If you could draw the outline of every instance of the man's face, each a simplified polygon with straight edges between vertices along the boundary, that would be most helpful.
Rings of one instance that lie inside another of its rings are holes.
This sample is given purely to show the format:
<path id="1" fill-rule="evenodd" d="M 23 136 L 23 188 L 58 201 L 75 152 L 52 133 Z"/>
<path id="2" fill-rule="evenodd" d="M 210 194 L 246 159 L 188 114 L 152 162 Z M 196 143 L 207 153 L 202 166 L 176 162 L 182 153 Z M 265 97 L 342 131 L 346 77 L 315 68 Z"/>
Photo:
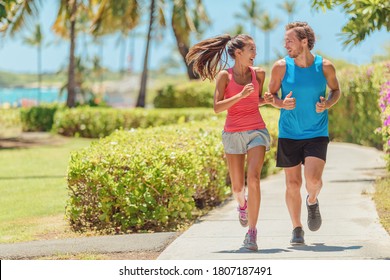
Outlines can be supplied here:
<path id="1" fill-rule="evenodd" d="M 285 36 L 285 43 L 284 47 L 285 47 L 288 53 L 288 54 L 291 58 L 295 58 L 299 56 L 303 51 L 303 39 L 301 42 L 297 37 L 295 32 L 293 29 L 289 29 L 291 30 L 286 31 Z"/>

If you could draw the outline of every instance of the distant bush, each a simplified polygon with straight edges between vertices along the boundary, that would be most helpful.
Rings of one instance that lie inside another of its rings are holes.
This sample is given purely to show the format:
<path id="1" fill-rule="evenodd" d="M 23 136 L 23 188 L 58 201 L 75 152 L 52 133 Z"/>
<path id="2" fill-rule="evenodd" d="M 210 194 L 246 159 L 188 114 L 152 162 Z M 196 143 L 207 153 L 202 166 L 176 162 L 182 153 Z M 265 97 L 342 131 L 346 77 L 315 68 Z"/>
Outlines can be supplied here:
<path id="1" fill-rule="evenodd" d="M 20 114 L 20 109 L 14 108 L 10 108 L 6 109 L 0 109 L 0 138 L 10 138 L 19 136 L 22 131 L 21 119 Z"/>
<path id="2" fill-rule="evenodd" d="M 215 84 L 207 81 L 193 81 L 178 85 L 168 84 L 158 91 L 153 103 L 155 108 L 174 108 L 197 107 L 203 107 L 212 108 L 213 106 Z"/>
<path id="3" fill-rule="evenodd" d="M 89 138 L 101 138 L 109 135 L 117 129 L 144 128 L 152 127 L 171 124 L 178 124 L 196 120 L 208 119 L 216 116 L 212 109 L 201 108 L 188 110 L 189 109 L 179 109 L 173 110 L 169 109 L 144 109 L 140 108 L 130 109 L 125 109 L 86 107 L 75 108 L 62 110 L 55 115 L 54 120 L 53 130 L 60 134 L 67 136 L 77 136 Z"/>
<path id="4" fill-rule="evenodd" d="M 22 126 L 23 131 L 50 131 L 52 128 L 54 116 L 55 113 L 60 106 L 56 104 L 46 104 L 48 105 L 43 105 L 27 108 L 23 108 L 20 110 Z"/>
<path id="5" fill-rule="evenodd" d="M 9 128 L 19 127 L 21 125 L 20 110 L 18 109 L 0 109 L 0 130 L 6 129 Z"/>

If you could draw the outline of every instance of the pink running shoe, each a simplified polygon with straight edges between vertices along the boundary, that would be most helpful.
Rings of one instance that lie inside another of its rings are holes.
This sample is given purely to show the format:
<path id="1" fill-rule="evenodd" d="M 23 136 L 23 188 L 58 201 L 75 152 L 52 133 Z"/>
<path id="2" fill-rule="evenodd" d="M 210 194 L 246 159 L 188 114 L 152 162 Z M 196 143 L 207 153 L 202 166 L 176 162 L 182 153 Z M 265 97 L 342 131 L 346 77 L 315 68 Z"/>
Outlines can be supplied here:
<path id="1" fill-rule="evenodd" d="M 257 231 L 255 230 L 249 230 L 245 237 L 244 243 L 244 247 L 249 250 L 256 251 L 258 250 L 257 239 Z"/>
<path id="2" fill-rule="evenodd" d="M 239 221 L 242 227 L 247 227 L 248 225 L 248 216 L 247 207 L 247 203 L 245 200 L 245 208 L 243 209 L 239 206 L 238 205 L 237 210 L 239 213 Z"/>

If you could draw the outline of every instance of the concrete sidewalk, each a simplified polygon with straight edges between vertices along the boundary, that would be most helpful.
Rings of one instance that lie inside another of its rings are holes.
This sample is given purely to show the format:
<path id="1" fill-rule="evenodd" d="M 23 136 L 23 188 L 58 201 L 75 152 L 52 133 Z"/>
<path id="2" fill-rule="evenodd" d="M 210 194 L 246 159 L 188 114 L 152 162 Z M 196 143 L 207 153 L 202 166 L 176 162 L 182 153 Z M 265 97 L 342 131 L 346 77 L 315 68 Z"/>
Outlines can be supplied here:
<path id="1" fill-rule="evenodd" d="M 98 253 L 110 253 L 144 251 L 160 251 L 166 247 L 157 259 L 166 260 L 216 260 L 267 259 L 390 259 L 390 237 L 379 223 L 374 203 L 370 195 L 373 191 L 373 182 L 379 176 L 385 174 L 383 154 L 377 150 L 350 144 L 330 143 L 328 153 L 328 160 L 323 177 L 324 186 L 319 198 L 323 220 L 322 226 L 318 232 L 310 232 L 306 225 L 307 212 L 305 206 L 302 207 L 302 221 L 304 225 L 306 246 L 292 247 L 289 243 L 292 227 L 284 200 L 284 176 L 282 172 L 261 181 L 262 198 L 258 228 L 259 252 L 249 252 L 241 247 L 246 230 L 240 226 L 237 218 L 236 203 L 232 200 L 208 214 L 182 234 L 172 233 L 138 234 L 82 238 L 62 240 L 37 241 L 12 244 L 0 244 L 0 259 L 31 258 L 67 253 L 72 254 L 89 252 Z M 304 189 L 302 189 L 302 198 L 306 196 Z"/>
<path id="2" fill-rule="evenodd" d="M 239 225 L 236 208 L 236 202 L 232 200 L 204 217 L 168 246 L 159 256 L 159 260 L 180 259 L 187 260 L 236 259 L 240 260 L 255 259 L 390 259 L 390 237 L 379 223 L 374 203 L 370 195 L 373 191 L 373 181 L 385 172 L 382 153 L 374 149 L 351 144 L 331 143 L 328 150 L 328 158 L 323 178 L 324 186 L 319 197 L 321 214 L 323 219 L 322 227 L 316 232 L 311 232 L 306 225 L 307 212 L 305 204 L 302 208 L 302 221 L 304 226 L 306 246 L 290 246 L 292 228 L 284 197 L 285 189 L 284 176 L 283 172 L 261 181 L 262 200 L 258 225 L 258 238 L 259 252 L 252 252 L 242 248 L 242 244 L 246 230 Z M 302 193 L 303 202 L 306 195 L 304 187 Z"/>

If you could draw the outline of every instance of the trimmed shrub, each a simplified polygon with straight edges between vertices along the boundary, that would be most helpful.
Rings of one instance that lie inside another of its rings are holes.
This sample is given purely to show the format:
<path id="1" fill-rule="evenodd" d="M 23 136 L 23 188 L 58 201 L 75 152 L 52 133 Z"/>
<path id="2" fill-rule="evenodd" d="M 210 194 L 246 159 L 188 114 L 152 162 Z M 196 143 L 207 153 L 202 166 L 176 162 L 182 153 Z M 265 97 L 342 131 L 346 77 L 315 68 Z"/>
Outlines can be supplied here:
<path id="1" fill-rule="evenodd" d="M 145 128 L 173 124 L 179 124 L 195 120 L 205 120 L 216 116 L 213 110 L 204 108 L 190 109 L 147 109 L 137 108 L 125 110 L 112 108 L 81 107 L 76 108 L 61 110 L 54 117 L 54 121 L 53 130 L 60 134 L 67 136 L 77 136 L 89 138 L 101 138 L 109 135 L 117 129 Z"/>
<path id="2" fill-rule="evenodd" d="M 48 105 L 43 105 L 27 108 L 22 108 L 20 111 L 21 115 L 22 127 L 23 131 L 30 131 L 28 132 L 37 131 L 50 131 L 52 128 L 54 116 L 55 113 L 59 107 L 57 104 L 46 104 Z"/>
<path id="3" fill-rule="evenodd" d="M 100 139 L 84 150 L 73 153 L 69 164 L 67 180 L 70 197 L 67 204 L 67 216 L 73 229 L 77 231 L 94 230 L 108 232 L 158 231 L 175 230 L 190 221 L 196 208 L 213 207 L 225 200 L 231 192 L 226 180 L 228 174 L 221 139 L 223 120 L 215 118 L 212 120 L 145 129 L 139 129 L 127 131 L 117 131 L 108 137 Z M 274 140 L 272 150 L 267 153 L 263 171 L 263 177 L 274 171 L 276 145 Z M 275 131 L 270 124 L 269 129 L 273 139 L 277 136 Z M 265 110 L 268 117 L 275 114 L 276 110 Z"/>
<path id="4" fill-rule="evenodd" d="M 174 85 L 170 84 L 165 86 L 158 91 L 153 103 L 155 108 L 174 108 L 197 107 L 203 107 L 212 108 L 213 106 L 215 84 L 213 83 L 201 81 L 191 81 L 184 84 Z"/>
<path id="5" fill-rule="evenodd" d="M 128 131 L 119 131 L 91 145 L 88 149 L 72 154 L 68 175 L 68 187 L 70 191 L 70 199 L 68 204 L 67 211 L 72 227 L 76 230 L 91 229 L 125 232 L 143 230 L 172 230 L 190 220 L 195 206 L 196 197 L 203 195 L 210 195 L 209 200 L 216 204 L 220 203 L 229 192 L 224 182 L 226 175 L 226 170 L 222 155 L 222 145 L 215 129 L 205 129 L 199 126 L 196 128 L 175 126 L 161 128 L 143 129 Z"/>
<path id="6" fill-rule="evenodd" d="M 13 109 L 0 109 L 0 128 L 3 129 L 18 127 L 21 125 L 20 111 L 19 109 L 15 109 L 11 108 Z"/>

